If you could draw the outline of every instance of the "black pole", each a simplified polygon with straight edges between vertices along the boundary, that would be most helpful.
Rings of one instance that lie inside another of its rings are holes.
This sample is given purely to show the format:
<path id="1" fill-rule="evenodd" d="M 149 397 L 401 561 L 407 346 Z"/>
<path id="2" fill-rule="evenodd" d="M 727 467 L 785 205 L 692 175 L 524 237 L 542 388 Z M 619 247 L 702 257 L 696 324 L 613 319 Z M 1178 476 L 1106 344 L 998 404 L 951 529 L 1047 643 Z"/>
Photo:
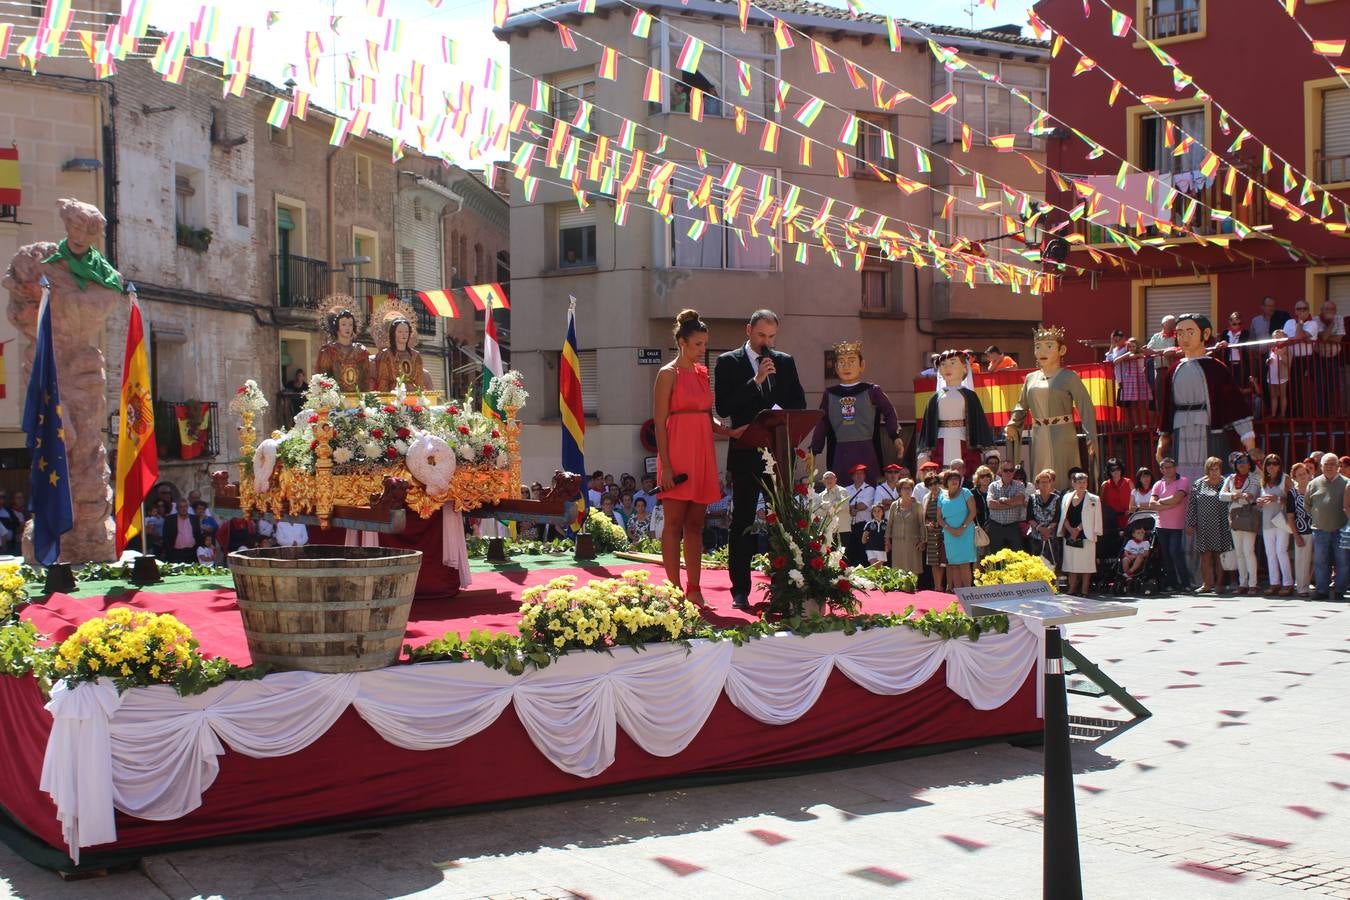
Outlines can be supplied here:
<path id="1" fill-rule="evenodd" d="M 1048 627 L 1046 631 L 1046 656 L 1044 674 L 1044 748 L 1043 899 L 1048 900 L 1083 900 L 1071 753 L 1061 636 L 1058 627 Z"/>

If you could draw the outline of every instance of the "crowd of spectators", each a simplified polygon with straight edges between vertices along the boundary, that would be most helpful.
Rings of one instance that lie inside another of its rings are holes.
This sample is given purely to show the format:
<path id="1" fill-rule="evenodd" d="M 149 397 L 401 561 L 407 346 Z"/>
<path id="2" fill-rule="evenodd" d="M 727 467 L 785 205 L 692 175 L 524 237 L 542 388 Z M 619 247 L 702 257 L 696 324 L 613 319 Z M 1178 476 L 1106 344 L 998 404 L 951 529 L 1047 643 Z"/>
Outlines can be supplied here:
<path id="1" fill-rule="evenodd" d="M 197 490 L 190 490 L 184 496 L 172 483 L 160 482 L 150 494 L 143 511 L 145 551 L 163 561 L 223 566 L 226 554 L 237 550 L 279 546 L 298 546 L 308 542 L 308 530 L 304 524 L 275 519 L 272 515 L 255 512 L 249 517 L 219 520 Z M 134 539 L 130 549 L 140 550 L 139 540 Z"/>
<path id="2" fill-rule="evenodd" d="M 1295 301 L 1292 313 L 1278 308 L 1274 297 L 1264 297 L 1260 313 L 1247 322 L 1239 311 L 1229 313 L 1226 329 L 1217 332 L 1211 354 L 1227 364 L 1238 390 L 1244 395 L 1257 418 L 1334 417 L 1346 415 L 1350 392 L 1350 354 L 1344 350 L 1345 320 L 1333 299 L 1324 300 L 1314 315 L 1307 300 Z M 1133 428 L 1148 427 L 1158 402 L 1157 383 L 1159 373 L 1179 356 L 1175 334 L 1176 317 L 1167 315 L 1159 323 L 1159 329 L 1144 342 L 1120 329 L 1113 330 L 1104 361 L 1113 365 L 1118 404 L 1124 412 L 1124 425 Z"/>

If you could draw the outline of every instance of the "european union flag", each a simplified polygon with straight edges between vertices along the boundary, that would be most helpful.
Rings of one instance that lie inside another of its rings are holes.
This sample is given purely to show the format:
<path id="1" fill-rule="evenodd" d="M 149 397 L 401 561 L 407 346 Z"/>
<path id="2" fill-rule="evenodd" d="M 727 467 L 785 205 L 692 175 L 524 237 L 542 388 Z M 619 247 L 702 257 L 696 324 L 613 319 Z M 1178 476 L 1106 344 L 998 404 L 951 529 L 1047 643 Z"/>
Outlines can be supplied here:
<path id="1" fill-rule="evenodd" d="M 39 316 L 35 354 L 24 407 L 23 424 L 31 460 L 31 480 L 29 500 L 33 523 L 33 544 L 37 561 L 45 566 L 55 563 L 60 555 L 60 537 L 74 526 L 65 438 L 52 334 L 50 301 L 44 296 Z"/>

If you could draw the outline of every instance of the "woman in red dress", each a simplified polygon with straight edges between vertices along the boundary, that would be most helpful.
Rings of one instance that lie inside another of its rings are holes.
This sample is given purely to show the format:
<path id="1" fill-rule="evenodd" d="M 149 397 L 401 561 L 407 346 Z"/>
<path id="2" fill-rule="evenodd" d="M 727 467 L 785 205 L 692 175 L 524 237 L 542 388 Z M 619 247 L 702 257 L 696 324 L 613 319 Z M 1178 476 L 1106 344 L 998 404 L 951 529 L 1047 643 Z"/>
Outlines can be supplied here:
<path id="1" fill-rule="evenodd" d="M 713 399 L 707 367 L 700 362 L 706 356 L 708 329 L 695 310 L 685 309 L 676 318 L 674 333 L 679 355 L 658 372 L 654 390 L 654 417 L 658 455 L 657 476 L 665 514 L 661 540 L 663 560 L 669 583 L 680 586 L 680 547 L 683 540 L 685 566 L 687 574 L 686 595 L 692 602 L 703 604 L 700 586 L 703 529 L 706 505 L 722 498 L 713 443 L 714 433 L 736 437 L 745 429 L 726 429 L 712 417 Z"/>

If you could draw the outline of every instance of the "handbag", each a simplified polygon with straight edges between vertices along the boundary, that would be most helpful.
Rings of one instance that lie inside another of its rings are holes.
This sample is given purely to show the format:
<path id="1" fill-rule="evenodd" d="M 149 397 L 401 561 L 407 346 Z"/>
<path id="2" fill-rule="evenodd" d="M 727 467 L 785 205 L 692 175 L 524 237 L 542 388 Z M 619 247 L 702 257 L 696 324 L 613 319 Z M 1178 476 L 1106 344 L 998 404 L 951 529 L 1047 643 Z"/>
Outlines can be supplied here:
<path id="1" fill-rule="evenodd" d="M 977 549 L 987 547 L 990 543 L 990 539 L 984 528 L 979 525 L 975 525 L 975 545 Z"/>
<path id="2" fill-rule="evenodd" d="M 1292 535 L 1293 531 L 1285 515 L 1282 513 L 1274 517 L 1273 522 L 1274 528 L 1286 535 Z"/>
<path id="3" fill-rule="evenodd" d="M 1230 506 L 1229 513 L 1230 526 L 1233 531 L 1238 531 L 1254 533 L 1258 533 L 1262 530 L 1260 509 L 1252 504 Z"/>

